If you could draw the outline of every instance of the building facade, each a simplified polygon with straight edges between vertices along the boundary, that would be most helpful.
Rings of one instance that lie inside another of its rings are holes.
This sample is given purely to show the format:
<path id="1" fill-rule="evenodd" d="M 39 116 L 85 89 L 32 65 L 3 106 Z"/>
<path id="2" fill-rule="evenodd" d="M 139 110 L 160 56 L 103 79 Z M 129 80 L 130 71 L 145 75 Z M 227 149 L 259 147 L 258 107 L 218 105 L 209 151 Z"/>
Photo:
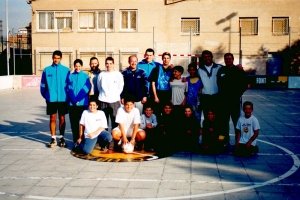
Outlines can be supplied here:
<path id="1" fill-rule="evenodd" d="M 40 75 L 43 68 L 51 63 L 51 55 L 54 50 L 59 49 L 63 52 L 63 64 L 72 67 L 72 61 L 77 58 L 81 58 L 84 62 L 84 66 L 88 69 L 89 57 L 96 56 L 100 61 L 100 68 L 104 70 L 104 60 L 106 56 L 114 56 L 117 67 L 121 70 L 128 65 L 127 60 L 129 55 L 136 54 L 141 61 L 146 48 L 153 48 L 156 52 L 156 61 L 161 62 L 160 54 L 167 51 L 173 55 L 172 62 L 186 67 L 191 60 L 197 60 L 197 56 L 205 49 L 212 50 L 216 62 L 223 63 L 223 54 L 231 51 L 235 56 L 236 63 L 241 63 L 246 70 L 252 70 L 259 74 L 266 74 L 266 61 L 271 54 L 293 43 L 300 35 L 300 0 L 266 0 L 262 1 L 254 0 L 172 0 L 70 0 L 66 1 L 54 0 L 31 0 L 32 10 L 32 46 L 33 72 Z"/>

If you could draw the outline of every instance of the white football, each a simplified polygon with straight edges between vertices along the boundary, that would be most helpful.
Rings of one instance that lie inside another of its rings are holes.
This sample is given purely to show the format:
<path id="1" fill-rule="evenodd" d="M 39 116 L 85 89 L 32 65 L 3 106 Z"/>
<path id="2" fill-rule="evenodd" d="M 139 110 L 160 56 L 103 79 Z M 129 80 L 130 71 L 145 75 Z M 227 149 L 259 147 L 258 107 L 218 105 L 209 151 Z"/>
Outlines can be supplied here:
<path id="1" fill-rule="evenodd" d="M 130 143 L 126 143 L 128 144 L 123 145 L 123 152 L 126 153 L 132 153 L 134 150 L 134 146 Z"/>

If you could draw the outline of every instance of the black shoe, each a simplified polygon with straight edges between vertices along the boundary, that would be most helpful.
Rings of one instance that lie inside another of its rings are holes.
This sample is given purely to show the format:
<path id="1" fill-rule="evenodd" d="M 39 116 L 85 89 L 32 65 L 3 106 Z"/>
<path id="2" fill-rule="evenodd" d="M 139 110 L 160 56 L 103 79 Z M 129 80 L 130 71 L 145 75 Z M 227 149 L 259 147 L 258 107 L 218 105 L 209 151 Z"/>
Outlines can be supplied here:
<path id="1" fill-rule="evenodd" d="M 59 139 L 58 145 L 61 147 L 66 147 L 65 139 L 63 137 Z"/>
<path id="2" fill-rule="evenodd" d="M 51 137 L 51 141 L 46 145 L 50 148 L 52 148 L 56 146 L 57 144 L 56 139 L 52 138 Z"/>
<path id="3" fill-rule="evenodd" d="M 79 146 L 76 142 L 72 150 L 72 151 L 77 154 L 84 154 L 84 153 L 80 147 L 80 144 Z"/>

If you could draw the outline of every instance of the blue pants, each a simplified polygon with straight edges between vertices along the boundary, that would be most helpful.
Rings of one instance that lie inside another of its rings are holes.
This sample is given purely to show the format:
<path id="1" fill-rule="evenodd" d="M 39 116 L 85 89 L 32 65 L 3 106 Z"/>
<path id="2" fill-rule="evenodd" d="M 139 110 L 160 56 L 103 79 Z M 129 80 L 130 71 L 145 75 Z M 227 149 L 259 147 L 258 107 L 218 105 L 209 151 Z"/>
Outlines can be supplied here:
<path id="1" fill-rule="evenodd" d="M 91 153 L 95 146 L 97 141 L 99 144 L 99 146 L 104 148 L 106 146 L 112 141 L 112 137 L 111 133 L 105 130 L 103 130 L 98 136 L 98 137 L 92 139 L 88 138 L 85 138 L 84 141 L 80 143 L 80 147 L 85 154 L 87 154 Z"/>

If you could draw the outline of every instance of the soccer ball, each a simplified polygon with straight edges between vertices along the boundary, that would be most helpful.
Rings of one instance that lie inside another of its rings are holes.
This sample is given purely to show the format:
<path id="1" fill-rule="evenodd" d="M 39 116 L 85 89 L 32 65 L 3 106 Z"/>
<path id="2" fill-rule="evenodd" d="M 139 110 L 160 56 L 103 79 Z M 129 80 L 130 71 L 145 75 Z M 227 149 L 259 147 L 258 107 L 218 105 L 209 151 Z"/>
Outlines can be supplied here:
<path id="1" fill-rule="evenodd" d="M 123 152 L 126 153 L 132 153 L 134 150 L 134 146 L 130 143 L 128 143 L 124 145 L 123 145 L 122 149 L 123 147 Z"/>

